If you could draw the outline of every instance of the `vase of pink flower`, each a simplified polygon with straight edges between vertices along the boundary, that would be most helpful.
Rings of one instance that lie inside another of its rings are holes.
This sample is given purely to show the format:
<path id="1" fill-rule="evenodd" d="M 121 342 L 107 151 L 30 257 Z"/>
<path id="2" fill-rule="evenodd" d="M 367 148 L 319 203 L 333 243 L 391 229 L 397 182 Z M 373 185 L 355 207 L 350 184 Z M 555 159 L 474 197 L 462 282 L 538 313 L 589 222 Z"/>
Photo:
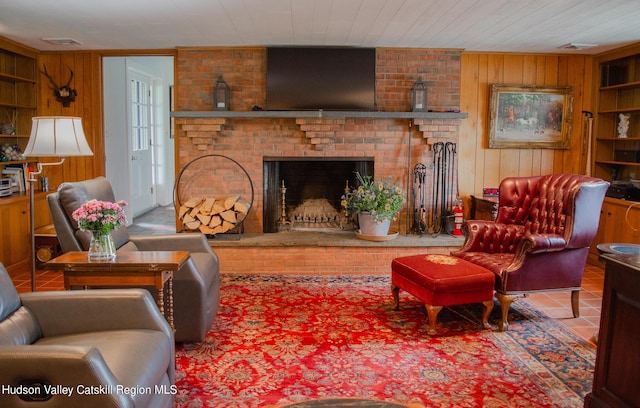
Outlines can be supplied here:
<path id="1" fill-rule="evenodd" d="M 111 232 L 126 224 L 126 217 L 122 208 L 128 204 L 122 200 L 114 202 L 91 200 L 82 205 L 72 213 L 72 217 L 78 224 L 80 230 L 92 233 L 88 250 L 88 256 L 89 260 L 113 260 L 116 256 L 116 250 Z"/>

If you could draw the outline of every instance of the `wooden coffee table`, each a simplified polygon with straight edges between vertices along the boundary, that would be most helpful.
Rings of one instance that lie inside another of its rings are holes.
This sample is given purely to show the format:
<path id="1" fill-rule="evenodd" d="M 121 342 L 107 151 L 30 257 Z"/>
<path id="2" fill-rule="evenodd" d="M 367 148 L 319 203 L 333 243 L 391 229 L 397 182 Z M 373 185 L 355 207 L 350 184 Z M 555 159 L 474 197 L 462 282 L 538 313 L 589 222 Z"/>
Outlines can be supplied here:
<path id="1" fill-rule="evenodd" d="M 46 268 L 52 270 L 59 270 L 63 272 L 65 289 L 69 290 L 74 287 L 117 286 L 133 287 L 148 286 L 154 286 L 157 291 L 157 305 L 161 312 L 166 318 L 170 326 L 174 330 L 173 309 L 173 273 L 179 270 L 189 258 L 189 251 L 135 251 L 118 253 L 115 260 L 97 261 L 89 261 L 87 252 L 81 251 L 72 251 L 59 256 L 46 263 Z M 167 309 L 165 313 L 164 288 L 167 284 Z"/>

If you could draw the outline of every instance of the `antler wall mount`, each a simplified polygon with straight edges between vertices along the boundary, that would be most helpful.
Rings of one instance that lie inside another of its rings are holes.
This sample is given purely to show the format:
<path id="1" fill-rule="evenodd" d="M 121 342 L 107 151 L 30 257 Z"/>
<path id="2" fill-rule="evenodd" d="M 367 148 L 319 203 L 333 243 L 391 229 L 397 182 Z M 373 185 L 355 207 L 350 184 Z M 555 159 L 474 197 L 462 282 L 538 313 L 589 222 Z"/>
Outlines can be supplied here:
<path id="1" fill-rule="evenodd" d="M 61 103 L 63 107 L 69 107 L 71 102 L 74 102 L 77 95 L 77 91 L 71 88 L 70 85 L 74 75 L 73 71 L 68 67 L 70 74 L 69 79 L 65 85 L 61 86 L 58 85 L 47 71 L 46 65 L 43 64 L 44 70 L 40 72 L 48 78 L 51 84 L 50 89 L 52 89 L 57 101 Z"/>

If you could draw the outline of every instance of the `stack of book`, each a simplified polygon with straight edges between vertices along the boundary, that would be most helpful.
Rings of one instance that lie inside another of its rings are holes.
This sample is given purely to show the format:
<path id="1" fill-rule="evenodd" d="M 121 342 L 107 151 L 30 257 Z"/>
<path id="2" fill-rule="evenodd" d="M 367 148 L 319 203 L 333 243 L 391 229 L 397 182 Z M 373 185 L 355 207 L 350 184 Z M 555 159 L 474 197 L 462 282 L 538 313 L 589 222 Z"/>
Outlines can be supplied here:
<path id="1" fill-rule="evenodd" d="M 27 186 L 28 168 L 26 164 L 7 164 L 2 172 L 3 178 L 7 178 L 10 179 L 11 193 L 22 193 L 26 191 Z"/>

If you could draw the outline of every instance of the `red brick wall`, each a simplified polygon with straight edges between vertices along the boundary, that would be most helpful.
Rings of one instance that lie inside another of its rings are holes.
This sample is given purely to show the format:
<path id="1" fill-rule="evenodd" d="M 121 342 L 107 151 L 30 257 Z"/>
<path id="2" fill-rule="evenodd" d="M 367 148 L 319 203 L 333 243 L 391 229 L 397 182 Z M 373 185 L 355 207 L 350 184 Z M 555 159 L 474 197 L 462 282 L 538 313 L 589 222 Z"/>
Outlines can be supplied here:
<path id="1" fill-rule="evenodd" d="M 422 120 L 410 129 L 408 120 L 376 119 L 265 119 L 261 118 L 207 119 L 183 119 L 176 119 L 178 144 L 178 166 L 182 168 L 195 158 L 209 154 L 220 154 L 231 158 L 243 166 L 253 181 L 255 193 L 251 214 L 245 223 L 245 232 L 262 232 L 262 156 L 289 157 L 374 157 L 376 178 L 388 178 L 408 188 L 408 145 L 411 144 L 410 168 L 419 162 L 432 164 L 431 144 L 440 140 L 457 141 L 460 120 L 441 119 L 435 120 Z M 213 106 L 212 90 L 218 76 L 223 75 L 231 90 L 230 107 L 232 111 L 250 111 L 254 105 L 263 106 L 265 98 L 265 48 L 179 48 L 177 60 L 176 111 L 211 111 Z M 379 111 L 409 111 L 410 88 L 420 76 L 428 87 L 429 109 L 440 111 L 459 109 L 460 75 L 460 53 L 453 50 L 395 49 L 377 49 L 376 101 Z M 404 211 L 401 216 L 401 226 L 406 216 Z"/>

